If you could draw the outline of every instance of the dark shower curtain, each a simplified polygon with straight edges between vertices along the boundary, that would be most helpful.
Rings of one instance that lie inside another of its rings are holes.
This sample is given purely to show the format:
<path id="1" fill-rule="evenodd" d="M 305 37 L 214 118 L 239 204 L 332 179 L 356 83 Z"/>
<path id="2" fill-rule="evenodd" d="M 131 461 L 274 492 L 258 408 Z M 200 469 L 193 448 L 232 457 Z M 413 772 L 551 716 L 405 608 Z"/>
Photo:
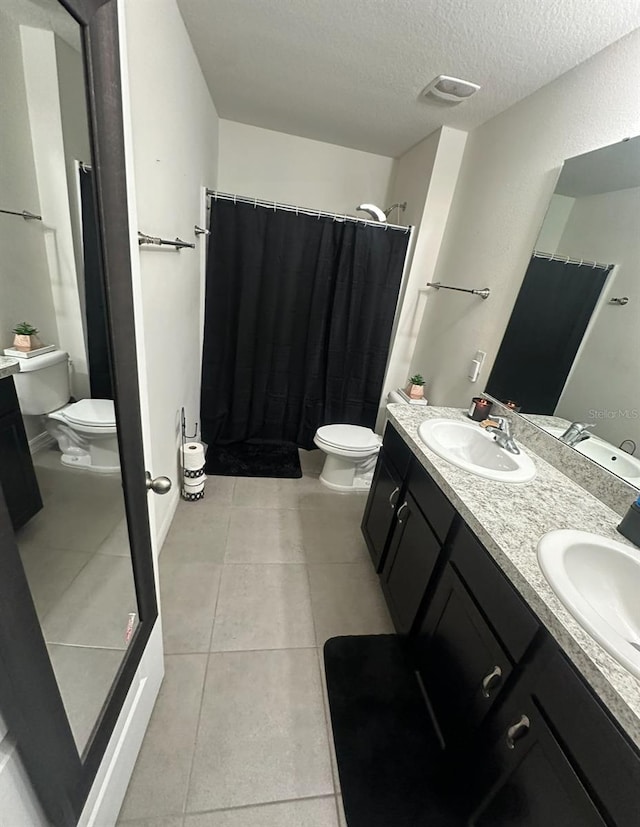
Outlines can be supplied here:
<path id="1" fill-rule="evenodd" d="M 503 339 L 487 387 L 487 393 L 501 400 L 514 400 L 528 413 L 553 415 L 582 339 L 611 267 L 596 267 L 550 260 L 533 256 L 530 262 Z"/>
<path id="2" fill-rule="evenodd" d="M 288 442 L 312 449 L 315 430 L 326 423 L 346 423 L 374 427 L 409 234 L 404 231 L 222 200 L 212 202 L 207 268 L 201 402 L 202 437 L 209 445 L 248 441 Z"/>

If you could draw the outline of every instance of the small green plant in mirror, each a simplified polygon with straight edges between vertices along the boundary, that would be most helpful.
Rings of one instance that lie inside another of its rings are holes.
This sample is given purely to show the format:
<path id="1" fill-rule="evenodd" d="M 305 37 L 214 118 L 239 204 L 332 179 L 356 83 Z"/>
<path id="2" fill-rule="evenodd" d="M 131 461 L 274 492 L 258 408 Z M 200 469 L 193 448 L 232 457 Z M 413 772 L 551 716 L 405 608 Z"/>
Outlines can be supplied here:
<path id="1" fill-rule="evenodd" d="M 418 373 L 413 376 L 409 380 L 411 384 L 419 386 L 423 386 L 425 383 L 425 381 L 421 374 Z"/>
<path id="2" fill-rule="evenodd" d="M 13 344 L 16 350 L 27 352 L 42 347 L 42 343 L 38 337 L 39 330 L 28 322 L 22 321 L 13 328 L 14 338 Z"/>

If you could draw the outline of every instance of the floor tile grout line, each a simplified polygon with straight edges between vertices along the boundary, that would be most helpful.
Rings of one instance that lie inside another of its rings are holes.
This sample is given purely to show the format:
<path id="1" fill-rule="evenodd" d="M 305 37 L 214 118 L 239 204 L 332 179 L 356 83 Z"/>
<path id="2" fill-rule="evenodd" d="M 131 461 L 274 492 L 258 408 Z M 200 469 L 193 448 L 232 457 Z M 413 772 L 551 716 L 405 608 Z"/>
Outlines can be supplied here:
<path id="1" fill-rule="evenodd" d="M 190 791 L 195 759 L 195 755 L 202 718 L 202 713 L 204 702 L 204 698 L 211 658 L 208 654 L 207 659 L 202 686 L 198 711 L 191 753 L 191 759 L 189 763 L 189 769 L 185 786 L 182 805 L 182 816 L 184 821 L 187 810 L 188 799 Z"/>
<path id="2" fill-rule="evenodd" d="M 231 807 L 189 811 L 182 815 L 186 816 L 203 815 L 209 813 L 218 813 L 262 808 L 274 805 L 285 804 L 293 804 L 303 801 L 312 801 L 332 799 L 336 798 L 335 792 L 334 794 L 303 796 L 295 798 L 279 799 L 271 801 L 252 803 Z"/>
<path id="3" fill-rule="evenodd" d="M 316 642 L 316 661 L 319 677 L 323 719 L 325 724 L 325 732 L 327 739 L 327 748 L 332 787 L 335 795 L 337 793 L 333 769 L 332 750 L 331 744 L 333 737 L 330 722 L 327 717 L 327 708 L 324 701 L 323 678 L 323 674 L 319 659 L 321 655 L 321 648 L 318 641 L 318 635 L 313 607 L 311 580 L 308 565 L 305 565 L 309 592 L 309 597 L 314 638 Z"/>

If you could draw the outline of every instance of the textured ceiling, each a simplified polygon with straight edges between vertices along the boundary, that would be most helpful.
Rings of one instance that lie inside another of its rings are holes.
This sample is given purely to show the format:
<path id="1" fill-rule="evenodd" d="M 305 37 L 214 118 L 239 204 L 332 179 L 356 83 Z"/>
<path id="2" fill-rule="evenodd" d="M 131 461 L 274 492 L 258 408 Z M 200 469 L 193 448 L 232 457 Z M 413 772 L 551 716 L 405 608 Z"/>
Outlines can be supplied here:
<path id="1" fill-rule="evenodd" d="M 390 156 L 398 156 L 442 124 L 467 130 L 479 125 L 634 29 L 640 27 L 640 0 L 343 0 L 177 0 L 220 117 Z M 449 74 L 477 82 L 483 87 L 472 100 L 450 107 L 417 99 L 422 88 L 437 74 Z"/>
<path id="2" fill-rule="evenodd" d="M 578 198 L 630 188 L 640 187 L 640 136 L 566 160 L 556 186 L 555 193 Z"/>

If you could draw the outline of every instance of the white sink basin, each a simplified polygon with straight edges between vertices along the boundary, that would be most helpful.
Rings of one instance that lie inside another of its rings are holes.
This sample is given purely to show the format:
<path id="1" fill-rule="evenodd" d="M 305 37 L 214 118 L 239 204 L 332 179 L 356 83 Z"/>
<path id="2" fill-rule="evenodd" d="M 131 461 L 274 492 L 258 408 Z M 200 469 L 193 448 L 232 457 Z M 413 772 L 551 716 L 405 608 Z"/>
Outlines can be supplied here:
<path id="1" fill-rule="evenodd" d="M 637 677 L 640 677 L 640 551 L 624 544 L 582 531 L 562 529 L 549 532 L 539 540 L 537 554 L 541 569 L 556 595 L 572 615 L 616 660 Z"/>
<path id="2" fill-rule="evenodd" d="M 418 432 L 419 437 L 434 453 L 458 467 L 482 477 L 500 482 L 523 483 L 530 481 L 536 476 L 536 468 L 530 457 L 523 452 L 519 454 L 513 454 L 498 446 L 495 442 L 494 435 L 484 430 L 477 423 L 441 418 L 424 421 L 419 427 Z"/>
<path id="3" fill-rule="evenodd" d="M 575 450 L 596 462 L 607 470 L 623 478 L 632 484 L 640 487 L 640 461 L 624 451 L 594 435 L 573 446 Z M 544 427 L 544 429 L 553 436 L 560 437 L 564 429 L 553 426 Z"/>

